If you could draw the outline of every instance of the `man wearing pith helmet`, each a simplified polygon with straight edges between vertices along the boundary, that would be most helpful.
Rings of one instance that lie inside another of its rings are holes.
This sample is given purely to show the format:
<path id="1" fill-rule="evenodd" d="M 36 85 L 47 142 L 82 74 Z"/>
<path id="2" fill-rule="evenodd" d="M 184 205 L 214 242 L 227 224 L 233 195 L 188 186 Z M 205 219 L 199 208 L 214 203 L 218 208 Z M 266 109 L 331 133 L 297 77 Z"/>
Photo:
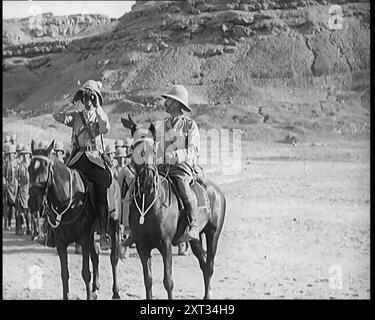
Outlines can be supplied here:
<path id="1" fill-rule="evenodd" d="M 15 134 L 14 133 L 11 137 L 10 142 L 11 144 L 16 145 L 17 139 L 17 135 Z"/>
<path id="2" fill-rule="evenodd" d="M 115 149 L 116 151 L 119 150 L 119 149 L 124 147 L 124 141 L 121 139 L 116 139 L 115 142 Z"/>
<path id="3" fill-rule="evenodd" d="M 104 153 L 104 146 L 103 135 L 109 133 L 110 129 L 109 119 L 103 107 L 103 98 L 101 92 L 102 84 L 100 81 L 89 80 L 75 92 L 72 102 L 74 104 L 67 109 L 62 111 L 58 111 L 53 114 L 55 120 L 72 128 L 71 145 L 72 143 L 71 155 L 68 161 L 68 166 L 75 169 L 79 170 L 87 179 L 93 183 L 96 196 L 97 206 L 99 216 L 100 238 L 100 247 L 105 250 L 111 248 L 111 240 L 107 230 L 107 215 L 108 211 L 107 194 L 107 189 L 110 185 L 111 181 L 111 173 L 107 163 L 107 158 Z M 80 103 L 83 108 L 82 110 L 77 110 L 76 102 Z"/>
<path id="4" fill-rule="evenodd" d="M 165 105 L 166 111 L 170 116 L 164 120 L 165 133 L 164 138 L 164 162 L 170 164 L 169 175 L 176 181 L 184 206 L 184 210 L 190 220 L 189 240 L 195 240 L 199 239 L 198 220 L 198 211 L 194 202 L 194 194 L 189 185 L 192 180 L 194 167 L 198 164 L 200 138 L 198 126 L 195 121 L 186 114 L 191 112 L 188 101 L 188 91 L 183 85 L 175 85 L 167 93 L 162 95 L 165 100 Z"/>
<path id="5" fill-rule="evenodd" d="M 64 163 L 64 154 L 65 152 L 63 143 L 59 141 L 55 142 L 54 152 L 56 156 L 60 162 Z"/>

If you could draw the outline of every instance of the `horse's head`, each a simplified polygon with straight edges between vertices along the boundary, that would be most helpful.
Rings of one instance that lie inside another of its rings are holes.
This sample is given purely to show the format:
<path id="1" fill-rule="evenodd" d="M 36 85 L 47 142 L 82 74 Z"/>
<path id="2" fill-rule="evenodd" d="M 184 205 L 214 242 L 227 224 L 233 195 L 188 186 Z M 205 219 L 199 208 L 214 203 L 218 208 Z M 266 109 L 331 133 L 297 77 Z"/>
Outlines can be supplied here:
<path id="1" fill-rule="evenodd" d="M 147 193 L 152 191 L 155 185 L 156 173 L 157 173 L 156 166 L 156 151 L 157 146 L 156 141 L 156 130 L 154 125 L 152 124 L 147 128 L 141 128 L 135 123 L 129 115 L 127 119 L 122 118 L 121 120 L 124 126 L 125 127 L 131 130 L 131 134 L 134 140 L 132 156 L 132 162 L 135 168 L 136 174 L 139 179 L 142 191 Z"/>
<path id="2" fill-rule="evenodd" d="M 32 156 L 28 170 L 30 179 L 29 198 L 28 202 L 29 208 L 33 211 L 39 211 L 42 207 L 44 196 L 46 196 L 49 188 L 53 182 L 52 168 L 53 160 L 51 157 L 51 153 L 55 143 L 54 139 L 47 149 L 36 149 L 36 145 L 34 140 L 32 140 L 31 145 Z"/>

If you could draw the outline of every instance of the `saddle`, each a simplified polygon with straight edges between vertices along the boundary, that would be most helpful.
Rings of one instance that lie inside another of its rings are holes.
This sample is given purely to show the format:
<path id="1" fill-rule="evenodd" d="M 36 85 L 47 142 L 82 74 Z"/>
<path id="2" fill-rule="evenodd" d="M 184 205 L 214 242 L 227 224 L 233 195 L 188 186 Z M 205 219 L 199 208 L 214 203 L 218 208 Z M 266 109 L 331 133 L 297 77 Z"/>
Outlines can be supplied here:
<path id="1" fill-rule="evenodd" d="M 121 208 L 121 204 L 120 189 L 116 180 L 112 176 L 110 185 L 107 189 L 107 198 L 108 212 L 108 216 L 114 220 L 119 220 Z M 73 173 L 75 172 L 80 175 L 83 183 L 84 183 L 85 189 L 88 193 L 89 188 L 93 187 L 93 183 L 86 178 L 80 171 L 75 169 L 71 169 Z M 94 193 L 90 191 L 89 196 L 89 200 L 92 206 L 95 208 L 96 204 Z"/>
<path id="2" fill-rule="evenodd" d="M 191 180 L 190 186 L 196 197 L 197 201 L 197 209 L 201 218 L 200 220 L 206 221 L 210 217 L 211 213 L 210 202 L 205 186 L 204 181 L 201 176 L 196 176 Z M 173 245 L 177 245 L 179 243 L 188 241 L 189 222 L 188 218 L 185 214 L 181 214 L 177 225 L 177 229 L 176 234 L 172 242 Z M 178 188 L 174 179 L 170 177 L 161 165 L 160 168 L 158 166 L 159 173 L 167 182 L 169 186 L 169 196 L 170 198 L 172 189 L 176 196 L 178 204 L 179 211 L 182 212 L 184 207 Z M 171 200 L 167 201 L 167 206 L 171 204 Z"/>

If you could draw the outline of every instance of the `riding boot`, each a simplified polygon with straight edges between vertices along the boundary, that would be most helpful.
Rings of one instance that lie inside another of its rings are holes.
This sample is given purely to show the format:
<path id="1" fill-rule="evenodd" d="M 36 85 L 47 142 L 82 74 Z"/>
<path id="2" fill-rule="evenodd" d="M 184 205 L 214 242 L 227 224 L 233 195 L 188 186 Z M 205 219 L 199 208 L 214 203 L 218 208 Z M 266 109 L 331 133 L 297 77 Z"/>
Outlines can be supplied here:
<path id="1" fill-rule="evenodd" d="M 184 212 L 187 216 L 189 220 L 190 224 L 190 227 L 188 235 L 189 238 L 188 241 L 193 240 L 199 240 L 198 218 L 197 214 L 197 210 L 194 210 L 189 199 L 187 198 L 182 198 L 182 199 L 184 206 Z"/>
<path id="2" fill-rule="evenodd" d="M 98 212 L 99 210 L 99 217 L 100 237 L 100 249 L 103 250 L 107 250 L 111 248 L 111 240 L 110 236 L 107 232 L 107 209 L 106 205 L 99 205 Z"/>

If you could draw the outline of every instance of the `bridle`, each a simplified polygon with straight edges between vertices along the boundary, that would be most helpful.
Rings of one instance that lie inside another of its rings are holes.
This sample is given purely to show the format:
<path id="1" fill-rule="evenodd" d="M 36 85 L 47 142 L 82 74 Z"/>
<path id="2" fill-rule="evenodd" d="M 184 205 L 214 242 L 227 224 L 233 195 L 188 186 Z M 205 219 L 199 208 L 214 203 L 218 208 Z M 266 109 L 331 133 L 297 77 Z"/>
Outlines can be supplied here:
<path id="1" fill-rule="evenodd" d="M 155 162 L 152 166 L 148 165 L 147 164 L 147 169 L 152 170 L 156 176 L 154 197 L 152 201 L 146 209 L 145 206 L 145 192 L 140 192 L 141 188 L 140 187 L 140 177 L 138 173 L 137 174 L 135 179 L 135 185 L 133 189 L 133 196 L 134 202 L 138 211 L 140 214 L 139 224 L 143 225 L 145 216 L 155 203 L 158 196 L 159 191 L 160 187 L 160 176 L 158 172 L 158 170 L 155 164 Z M 137 144 L 141 142 L 152 142 L 153 146 L 154 144 L 154 140 L 150 138 L 139 138 L 141 139 L 137 139 L 134 143 L 135 148 Z M 137 196 L 142 197 L 142 205 L 141 208 L 137 201 Z M 155 155 L 155 148 L 153 148 L 153 151 Z M 141 172 L 145 171 L 146 169 L 145 167 Z"/>
<path id="2" fill-rule="evenodd" d="M 46 156 L 40 155 L 34 155 L 31 159 L 38 159 L 46 161 L 48 165 L 47 178 L 46 182 L 38 183 L 31 183 L 29 188 L 35 187 L 44 189 L 42 196 L 43 200 L 42 199 L 43 209 L 42 216 L 45 212 L 48 205 L 56 215 L 55 224 L 52 223 L 49 216 L 47 211 L 46 217 L 48 221 L 52 228 L 57 228 L 60 224 L 63 216 L 68 210 L 71 207 L 73 198 L 72 179 L 72 172 L 68 167 L 69 175 L 70 175 L 69 180 L 69 187 L 70 191 L 69 202 L 68 206 L 60 213 L 57 212 L 51 204 L 48 204 L 47 197 L 48 192 L 51 187 L 53 187 L 52 181 L 54 181 L 52 166 L 53 166 L 53 160 Z"/>

